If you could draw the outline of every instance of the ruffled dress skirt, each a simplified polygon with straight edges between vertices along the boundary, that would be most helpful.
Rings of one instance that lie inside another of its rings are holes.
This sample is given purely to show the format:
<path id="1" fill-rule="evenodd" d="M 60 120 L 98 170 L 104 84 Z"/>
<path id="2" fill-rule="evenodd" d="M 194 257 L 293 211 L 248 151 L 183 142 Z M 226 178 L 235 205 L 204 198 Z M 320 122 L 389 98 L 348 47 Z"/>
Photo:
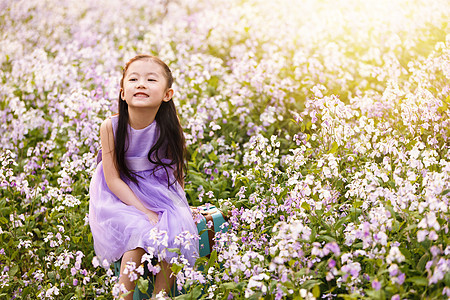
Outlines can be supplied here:
<path id="1" fill-rule="evenodd" d="M 183 190 L 177 182 L 168 188 L 167 176 L 164 168 L 155 172 L 151 170 L 143 170 L 136 173 L 141 176 L 138 185 L 130 181 L 125 180 L 131 189 L 146 207 L 159 215 L 159 222 L 155 225 L 151 224 L 146 215 L 134 207 L 124 203 L 110 191 L 106 183 L 101 162 L 100 162 L 91 181 L 90 192 L 89 222 L 93 236 L 95 253 L 101 261 L 105 260 L 109 263 L 119 260 L 126 251 L 138 248 L 142 248 L 148 253 L 160 259 L 164 259 L 168 262 L 178 254 L 168 251 L 167 248 L 178 248 L 192 266 L 198 256 L 198 232 Z M 175 180 L 172 175 L 171 182 Z"/>

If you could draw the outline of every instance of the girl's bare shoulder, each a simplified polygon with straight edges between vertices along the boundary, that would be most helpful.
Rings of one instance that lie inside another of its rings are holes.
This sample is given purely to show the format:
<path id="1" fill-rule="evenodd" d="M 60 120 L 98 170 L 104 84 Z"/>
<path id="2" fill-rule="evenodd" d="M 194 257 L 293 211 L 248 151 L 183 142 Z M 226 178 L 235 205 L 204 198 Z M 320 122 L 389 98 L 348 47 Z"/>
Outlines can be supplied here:
<path id="1" fill-rule="evenodd" d="M 102 123 L 100 127 L 100 130 L 111 129 L 112 129 L 112 122 L 111 117 L 109 117 L 105 119 Z"/>
<path id="2" fill-rule="evenodd" d="M 112 121 L 110 117 L 107 117 L 102 123 L 100 127 L 100 137 L 105 136 L 105 137 L 110 135 L 114 133 L 113 132 Z"/>

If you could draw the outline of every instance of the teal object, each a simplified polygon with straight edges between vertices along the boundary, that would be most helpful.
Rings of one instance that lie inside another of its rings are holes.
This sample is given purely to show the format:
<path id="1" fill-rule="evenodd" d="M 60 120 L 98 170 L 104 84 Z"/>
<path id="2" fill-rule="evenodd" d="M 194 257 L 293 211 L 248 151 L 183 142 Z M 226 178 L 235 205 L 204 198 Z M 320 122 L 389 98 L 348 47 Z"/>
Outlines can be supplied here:
<path id="1" fill-rule="evenodd" d="M 208 232 L 206 224 L 206 219 L 203 215 L 202 217 L 203 217 L 201 221 L 197 224 L 197 228 L 200 236 L 199 243 L 199 253 L 200 257 L 203 257 L 209 255 L 211 247 L 210 248 L 209 237 Z"/>
<path id="2" fill-rule="evenodd" d="M 216 232 L 220 232 L 224 233 L 228 230 L 228 226 L 223 225 L 226 221 L 223 214 L 214 206 L 201 206 L 197 208 L 202 215 L 202 220 L 196 225 L 200 236 L 199 243 L 199 252 L 200 257 L 209 256 L 214 245 L 214 241 L 213 239 Z M 147 295 L 143 293 L 136 287 L 133 297 L 133 300 L 137 300 L 150 299 L 153 292 L 155 276 L 149 272 L 145 262 L 144 269 L 144 273 L 143 277 L 149 281 L 149 286 L 147 291 Z M 120 273 L 121 259 L 113 263 L 115 264 L 113 265 L 115 276 L 119 277 Z M 179 292 L 174 284 L 172 291 L 175 294 L 172 296 L 178 296 L 183 293 L 183 291 Z M 212 221 L 214 225 L 214 230 L 207 230 L 207 222 Z"/>
<path id="3" fill-rule="evenodd" d="M 205 205 L 197 208 L 203 216 L 202 220 L 197 224 L 197 228 L 200 236 L 199 245 L 199 252 L 200 257 L 208 256 L 212 251 L 214 244 L 214 239 L 215 233 L 220 232 L 224 233 L 228 230 L 228 226 L 223 225 L 226 221 L 223 214 L 215 206 L 211 206 L 207 209 Z M 214 226 L 214 230 L 207 230 L 207 222 L 212 221 Z"/>

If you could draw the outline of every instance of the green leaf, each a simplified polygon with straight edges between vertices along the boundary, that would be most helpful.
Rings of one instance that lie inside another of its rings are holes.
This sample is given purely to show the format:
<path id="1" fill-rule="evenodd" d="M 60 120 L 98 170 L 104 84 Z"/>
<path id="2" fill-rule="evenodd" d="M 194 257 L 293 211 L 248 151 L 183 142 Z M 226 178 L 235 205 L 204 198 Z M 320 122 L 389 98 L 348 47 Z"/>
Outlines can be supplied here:
<path id="1" fill-rule="evenodd" d="M 32 230 L 36 235 L 38 238 L 41 238 L 41 233 L 39 229 L 37 228 L 33 228 Z"/>
<path id="2" fill-rule="evenodd" d="M 210 255 L 209 261 L 205 269 L 205 273 L 207 273 L 207 272 L 212 265 L 215 264 L 215 263 L 217 259 L 217 251 L 215 250 L 213 250 Z"/>
<path id="3" fill-rule="evenodd" d="M 353 248 L 360 249 L 364 248 L 363 247 L 363 242 L 361 242 L 353 244 Z"/>
<path id="4" fill-rule="evenodd" d="M 311 206 L 306 202 L 303 202 L 301 205 L 302 208 L 308 211 L 311 210 Z"/>
<path id="5" fill-rule="evenodd" d="M 295 259 L 290 259 L 288 263 L 291 268 L 299 261 Z"/>
<path id="6" fill-rule="evenodd" d="M 4 215 L 8 215 L 10 214 L 12 210 L 10 206 L 4 206 L 6 207 L 2 207 L 0 210 L 1 214 Z"/>
<path id="7" fill-rule="evenodd" d="M 337 149 L 338 151 L 339 144 L 338 146 L 337 142 L 333 142 L 332 146 L 328 153 L 336 153 Z"/>
<path id="8" fill-rule="evenodd" d="M 223 283 L 219 286 L 225 288 L 225 290 L 232 290 L 236 288 L 237 284 L 234 282 L 225 282 L 227 283 Z"/>
<path id="9" fill-rule="evenodd" d="M 28 286 L 24 288 L 22 292 L 21 297 L 24 297 L 25 299 L 25 295 L 26 297 L 29 293 L 30 295 L 31 290 L 31 286 Z"/>
<path id="10" fill-rule="evenodd" d="M 262 294 L 261 292 L 256 292 L 256 293 L 252 295 L 247 299 L 252 300 L 259 300 L 261 298 Z"/>
<path id="11" fill-rule="evenodd" d="M 172 264 L 171 268 L 172 272 L 176 275 L 177 274 L 182 270 L 183 266 L 183 265 L 178 264 L 174 263 L 175 264 Z"/>
<path id="12" fill-rule="evenodd" d="M 312 126 L 312 122 L 310 121 L 309 120 L 306 124 L 306 129 L 309 130 L 310 130 Z"/>
<path id="13" fill-rule="evenodd" d="M 307 272 L 308 271 L 304 268 L 301 269 L 297 272 L 294 273 L 294 277 L 295 279 L 299 279 L 304 276 Z"/>
<path id="14" fill-rule="evenodd" d="M 300 295 L 299 293 L 295 295 L 293 299 L 294 300 L 303 300 L 303 299 Z"/>
<path id="15" fill-rule="evenodd" d="M 447 272 L 444 277 L 444 282 L 445 286 L 450 286 L 450 272 Z"/>
<path id="16" fill-rule="evenodd" d="M 15 265 L 10 269 L 9 274 L 10 276 L 14 276 L 19 270 L 19 266 L 17 265 Z"/>
<path id="17" fill-rule="evenodd" d="M 320 289 L 319 285 L 315 285 L 312 291 L 312 293 L 315 298 L 319 298 L 319 297 L 321 293 L 320 294 Z"/>
<path id="18" fill-rule="evenodd" d="M 394 220 L 396 217 L 397 213 L 396 213 L 391 205 L 385 205 L 385 208 L 388 209 L 391 214 L 391 216 Z"/>
<path id="19" fill-rule="evenodd" d="M 248 185 L 249 183 L 249 179 L 247 177 L 243 176 L 237 176 L 235 181 L 237 185 L 237 183 L 243 183 L 244 185 Z"/>
<path id="20" fill-rule="evenodd" d="M 447 111 L 449 107 L 448 103 L 444 101 L 443 100 L 443 105 L 441 106 L 437 109 L 439 113 L 443 113 Z M 447 98 L 448 100 L 448 97 Z"/>
<path id="21" fill-rule="evenodd" d="M 332 237 L 328 235 L 321 235 L 316 239 L 321 240 L 328 242 L 334 242 L 336 241 L 335 238 Z"/>
<path id="22" fill-rule="evenodd" d="M 423 272 L 425 270 L 425 266 L 430 257 L 430 255 L 429 253 L 425 253 L 420 259 L 416 267 L 418 271 Z"/>
<path id="23" fill-rule="evenodd" d="M 174 253 L 178 253 L 176 254 L 182 255 L 180 249 L 178 248 L 167 248 L 168 251 Z"/>
<path id="24" fill-rule="evenodd" d="M 247 285 L 247 283 L 245 282 L 239 282 L 236 287 L 237 290 L 239 291 L 243 291 L 244 289 Z"/>
<path id="25" fill-rule="evenodd" d="M 363 201 L 354 201 L 353 203 L 353 207 L 358 208 L 362 206 L 363 205 Z"/>
<path id="26" fill-rule="evenodd" d="M 137 284 L 138 288 L 142 293 L 147 294 L 148 289 L 149 285 L 149 281 L 143 277 L 139 277 Z"/>
<path id="27" fill-rule="evenodd" d="M 302 286 L 304 288 L 308 290 L 317 285 L 320 285 L 321 283 L 321 281 L 319 280 L 309 280 L 305 282 Z"/>
<path id="28" fill-rule="evenodd" d="M 444 190 L 441 194 L 442 195 L 448 195 L 446 194 L 450 193 L 450 189 L 448 189 Z"/>
<path id="29" fill-rule="evenodd" d="M 128 295 L 132 295 L 133 291 L 129 291 L 125 293 L 120 296 L 124 298 Z"/>
<path id="30" fill-rule="evenodd" d="M 369 290 L 366 291 L 367 295 L 371 298 L 369 299 L 386 299 L 381 297 L 381 291 Z"/>
<path id="31" fill-rule="evenodd" d="M 418 224 L 416 223 L 414 224 L 412 224 L 406 227 L 405 230 L 406 231 L 410 231 L 414 229 L 416 229 Z"/>
<path id="32" fill-rule="evenodd" d="M 348 215 L 338 220 L 334 226 L 334 228 L 336 228 L 337 229 L 341 227 L 343 223 L 348 223 L 348 222 L 351 217 L 352 216 Z"/>
<path id="33" fill-rule="evenodd" d="M 405 256 L 406 259 L 410 259 L 412 255 L 411 256 L 411 252 L 408 249 L 404 247 L 400 247 L 399 249 L 401 253 Z"/>
<path id="34" fill-rule="evenodd" d="M 422 277 L 411 277 L 413 278 L 409 278 L 405 281 L 410 282 L 411 282 L 417 285 L 422 286 L 427 286 L 428 284 L 428 282 L 426 278 Z"/>
<path id="35" fill-rule="evenodd" d="M 197 286 L 193 289 L 191 293 L 193 297 L 193 299 L 197 299 L 201 296 L 202 292 L 202 286 L 199 285 Z"/>
<path id="36" fill-rule="evenodd" d="M 213 161 L 216 161 L 218 159 L 215 153 L 214 152 L 210 152 L 208 156 L 209 159 Z"/>
<path id="37" fill-rule="evenodd" d="M 391 188 L 395 188 L 395 182 L 393 180 L 389 180 L 387 183 Z"/>

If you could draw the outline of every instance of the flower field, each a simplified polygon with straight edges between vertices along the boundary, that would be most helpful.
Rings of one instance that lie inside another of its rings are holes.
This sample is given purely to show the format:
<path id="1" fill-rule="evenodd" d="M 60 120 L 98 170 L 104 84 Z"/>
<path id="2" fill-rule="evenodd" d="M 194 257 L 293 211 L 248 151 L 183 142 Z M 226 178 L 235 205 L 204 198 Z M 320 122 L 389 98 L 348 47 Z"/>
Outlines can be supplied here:
<path id="1" fill-rule="evenodd" d="M 230 215 L 228 232 L 216 234 L 216 247 L 210 258 L 202 258 L 194 268 L 174 263 L 178 286 L 187 292 L 178 299 L 450 299 L 450 150 L 450 2 L 446 0 L 277 0 L 197 0 L 98 0 L 46 0 L 4 1 L 0 1 L 0 142 L 0 299 L 112 299 L 117 292 L 115 275 L 95 257 L 88 220 L 89 185 L 100 146 L 99 127 L 104 118 L 116 113 L 122 66 L 139 52 L 157 55 L 169 65 L 175 78 L 175 101 L 185 133 L 188 151 L 188 170 L 185 189 L 189 203 L 195 206 L 211 203 Z"/>

